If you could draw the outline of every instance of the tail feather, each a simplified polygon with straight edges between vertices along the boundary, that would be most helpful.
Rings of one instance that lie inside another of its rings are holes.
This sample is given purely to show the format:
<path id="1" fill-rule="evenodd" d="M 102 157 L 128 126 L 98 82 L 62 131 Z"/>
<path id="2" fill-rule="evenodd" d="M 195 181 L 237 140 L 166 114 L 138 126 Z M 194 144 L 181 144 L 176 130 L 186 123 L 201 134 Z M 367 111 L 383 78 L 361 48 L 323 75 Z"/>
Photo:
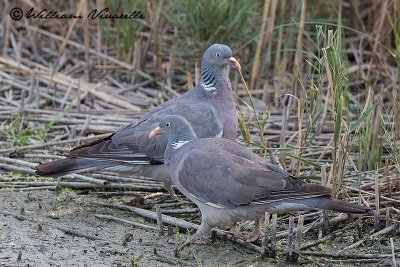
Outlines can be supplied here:
<path id="1" fill-rule="evenodd" d="M 313 200 L 308 204 L 314 208 L 316 208 L 326 210 L 330 210 L 338 212 L 349 213 L 353 213 L 358 214 L 370 212 L 371 209 L 367 207 L 351 203 L 333 198 L 325 196 L 326 197 L 319 197 L 309 200 Z"/>
<path id="2" fill-rule="evenodd" d="M 43 176 L 61 176 L 69 174 L 89 171 L 102 169 L 111 167 L 115 164 L 108 162 L 103 162 L 98 160 L 79 158 L 66 158 L 46 163 L 40 164 L 36 167 L 36 174 Z"/>

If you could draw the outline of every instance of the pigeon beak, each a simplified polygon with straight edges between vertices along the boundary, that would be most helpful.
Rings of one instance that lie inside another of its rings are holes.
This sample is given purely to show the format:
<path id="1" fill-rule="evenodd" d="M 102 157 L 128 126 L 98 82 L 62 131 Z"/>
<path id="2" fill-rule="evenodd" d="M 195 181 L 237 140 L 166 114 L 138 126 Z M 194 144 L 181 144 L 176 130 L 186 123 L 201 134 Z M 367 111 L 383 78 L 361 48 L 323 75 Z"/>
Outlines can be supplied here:
<path id="1" fill-rule="evenodd" d="M 238 68 L 239 69 L 241 69 L 241 65 L 240 64 L 236 59 L 237 58 L 232 57 L 228 58 L 228 60 L 229 64 Z"/>
<path id="2" fill-rule="evenodd" d="M 156 136 L 161 134 L 161 128 L 158 127 L 156 128 L 151 132 L 150 131 L 149 138 L 152 138 Z"/>

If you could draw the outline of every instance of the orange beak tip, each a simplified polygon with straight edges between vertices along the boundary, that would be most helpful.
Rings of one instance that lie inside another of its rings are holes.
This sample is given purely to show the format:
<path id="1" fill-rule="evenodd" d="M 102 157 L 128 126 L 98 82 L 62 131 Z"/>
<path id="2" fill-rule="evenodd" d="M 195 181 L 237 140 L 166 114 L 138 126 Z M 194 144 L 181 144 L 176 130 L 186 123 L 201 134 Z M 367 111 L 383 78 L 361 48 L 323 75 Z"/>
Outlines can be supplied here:
<path id="1" fill-rule="evenodd" d="M 231 58 L 228 58 L 229 64 L 236 67 L 236 68 L 241 69 L 241 65 L 240 64 L 237 60 L 237 59 L 233 57 L 229 57 Z"/>
<path id="2" fill-rule="evenodd" d="M 152 138 L 156 136 L 161 134 L 161 129 L 158 127 L 156 128 L 152 131 L 150 132 L 149 137 L 150 138 Z"/>

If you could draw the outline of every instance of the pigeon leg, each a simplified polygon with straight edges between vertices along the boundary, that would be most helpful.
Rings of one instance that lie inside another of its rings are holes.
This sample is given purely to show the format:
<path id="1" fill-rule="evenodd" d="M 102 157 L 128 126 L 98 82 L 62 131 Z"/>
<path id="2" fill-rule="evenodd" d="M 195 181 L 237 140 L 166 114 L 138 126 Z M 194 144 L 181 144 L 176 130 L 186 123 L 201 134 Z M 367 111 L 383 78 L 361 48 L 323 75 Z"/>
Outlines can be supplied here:
<path id="1" fill-rule="evenodd" d="M 250 236 L 240 235 L 235 235 L 235 238 L 237 238 L 245 241 L 249 243 L 253 243 L 253 242 L 257 241 L 260 235 L 260 220 L 256 220 L 255 223 L 255 228 L 253 232 Z"/>
<path id="2" fill-rule="evenodd" d="M 175 252 L 181 251 L 183 249 L 189 245 L 192 244 L 204 245 L 208 243 L 208 241 L 206 238 L 210 233 L 211 232 L 211 228 L 208 223 L 206 223 L 205 224 L 204 219 L 201 224 L 197 230 L 196 233 L 186 239 L 184 243 L 177 248 Z"/>
<path id="3" fill-rule="evenodd" d="M 205 238 L 200 236 L 197 233 L 193 235 L 192 236 L 187 238 L 184 243 L 179 246 L 176 250 L 176 251 L 180 251 L 186 247 L 192 244 L 203 245 L 207 244 L 208 242 Z"/>
<path id="4" fill-rule="evenodd" d="M 180 198 L 178 198 L 172 187 L 172 184 L 164 184 L 165 187 L 169 194 L 171 198 L 177 200 L 175 201 L 180 201 Z"/>

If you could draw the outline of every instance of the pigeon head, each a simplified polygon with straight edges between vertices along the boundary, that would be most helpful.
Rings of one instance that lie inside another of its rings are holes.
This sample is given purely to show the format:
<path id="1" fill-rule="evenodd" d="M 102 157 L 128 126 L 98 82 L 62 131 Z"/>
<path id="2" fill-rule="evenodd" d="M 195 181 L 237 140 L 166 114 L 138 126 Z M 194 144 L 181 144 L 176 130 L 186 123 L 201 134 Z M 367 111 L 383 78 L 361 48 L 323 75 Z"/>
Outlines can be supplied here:
<path id="1" fill-rule="evenodd" d="M 190 124 L 183 116 L 177 115 L 169 115 L 162 118 L 159 123 L 159 126 L 152 131 L 149 135 L 149 138 L 152 138 L 156 136 L 161 134 L 166 136 L 170 145 L 174 146 L 181 145 L 193 139 L 196 139 L 197 137 L 193 130 L 192 126 Z"/>
<path id="2" fill-rule="evenodd" d="M 241 67 L 239 63 L 232 55 L 232 51 L 227 45 L 221 44 L 213 44 L 206 50 L 203 56 L 202 61 L 202 68 L 213 67 L 214 69 L 217 68 L 224 68 L 228 65 L 231 65 L 236 67 L 240 69 Z"/>

